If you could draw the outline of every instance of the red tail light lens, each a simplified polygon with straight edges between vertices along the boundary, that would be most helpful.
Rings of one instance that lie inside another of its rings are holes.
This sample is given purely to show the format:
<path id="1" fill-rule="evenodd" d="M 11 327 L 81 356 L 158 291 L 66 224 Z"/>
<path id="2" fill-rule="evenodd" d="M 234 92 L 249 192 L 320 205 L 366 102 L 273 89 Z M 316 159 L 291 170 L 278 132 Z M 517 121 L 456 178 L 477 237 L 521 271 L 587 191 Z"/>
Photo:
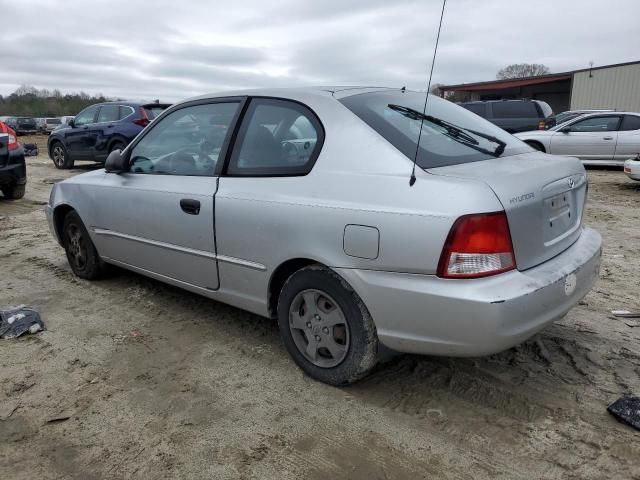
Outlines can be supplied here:
<path id="1" fill-rule="evenodd" d="M 150 122 L 150 121 L 143 107 L 139 109 L 141 116 L 141 117 L 132 121 L 134 123 L 143 127 L 146 127 Z"/>
<path id="2" fill-rule="evenodd" d="M 17 136 L 14 130 L 5 125 L 4 123 L 0 122 L 0 132 L 8 134 L 8 151 L 12 151 L 17 149 L 19 145 L 17 141 Z"/>
<path id="3" fill-rule="evenodd" d="M 505 212 L 490 213 L 461 216 L 453 225 L 444 246 L 441 256 L 438 269 L 438 276 L 445 278 L 474 278 L 492 275 L 514 269 L 515 261 L 512 243 L 507 218 Z"/>

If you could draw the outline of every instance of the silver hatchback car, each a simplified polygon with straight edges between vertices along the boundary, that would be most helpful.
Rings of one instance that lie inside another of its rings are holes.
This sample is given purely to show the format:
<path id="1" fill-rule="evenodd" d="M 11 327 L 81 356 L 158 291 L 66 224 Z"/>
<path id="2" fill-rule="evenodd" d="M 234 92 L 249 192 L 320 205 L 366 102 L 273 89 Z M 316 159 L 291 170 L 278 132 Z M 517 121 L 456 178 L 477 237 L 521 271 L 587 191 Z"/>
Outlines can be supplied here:
<path id="1" fill-rule="evenodd" d="M 311 377 L 335 385 L 353 382 L 363 377 L 376 363 L 379 343 L 397 351 L 432 355 L 469 356 L 492 354 L 520 343 L 565 314 L 590 290 L 599 274 L 601 238 L 597 232 L 581 225 L 588 185 L 584 169 L 577 159 L 544 155 L 471 112 L 431 95 L 426 115 L 422 114 L 426 94 L 396 89 L 344 88 L 254 90 L 197 97 L 170 107 L 122 152 L 112 152 L 103 169 L 80 175 L 54 185 L 46 211 L 51 230 L 65 250 L 72 269 L 80 278 L 97 279 L 111 263 L 278 321 L 284 344 L 294 361 Z M 416 184 L 409 184 L 413 158 L 417 154 Z"/>

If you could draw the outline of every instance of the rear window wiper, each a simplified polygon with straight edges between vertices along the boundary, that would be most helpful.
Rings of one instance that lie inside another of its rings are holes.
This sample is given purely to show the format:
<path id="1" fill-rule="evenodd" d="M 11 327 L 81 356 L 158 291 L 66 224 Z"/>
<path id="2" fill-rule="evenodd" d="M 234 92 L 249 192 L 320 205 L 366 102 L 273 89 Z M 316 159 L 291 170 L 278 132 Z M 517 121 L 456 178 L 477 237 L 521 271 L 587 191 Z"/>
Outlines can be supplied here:
<path id="1" fill-rule="evenodd" d="M 389 103 L 387 107 L 413 120 L 423 120 L 446 129 L 446 136 L 460 143 L 483 153 L 497 157 L 501 156 L 504 152 L 506 146 L 505 142 L 493 136 L 467 128 L 457 126 L 439 118 L 430 115 L 426 115 L 410 108 Z M 479 142 L 469 134 L 475 135 L 497 144 L 498 145 L 493 151 L 479 146 Z"/>

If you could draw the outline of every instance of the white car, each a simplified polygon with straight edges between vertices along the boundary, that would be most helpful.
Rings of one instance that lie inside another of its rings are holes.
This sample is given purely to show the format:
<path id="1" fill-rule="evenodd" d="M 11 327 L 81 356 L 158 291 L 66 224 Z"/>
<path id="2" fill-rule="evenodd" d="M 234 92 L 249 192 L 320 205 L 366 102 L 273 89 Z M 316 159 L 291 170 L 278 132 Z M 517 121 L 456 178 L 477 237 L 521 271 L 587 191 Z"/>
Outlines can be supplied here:
<path id="1" fill-rule="evenodd" d="M 640 181 L 640 154 L 634 158 L 626 160 L 624 164 L 624 171 L 627 176 L 633 180 Z"/>
<path id="2" fill-rule="evenodd" d="M 536 149 L 550 154 L 572 156 L 580 158 L 584 164 L 616 166 L 622 166 L 626 160 L 640 153 L 640 113 L 617 112 L 597 113 L 583 115 L 547 130 L 540 130 L 518 133 L 514 135 Z"/>

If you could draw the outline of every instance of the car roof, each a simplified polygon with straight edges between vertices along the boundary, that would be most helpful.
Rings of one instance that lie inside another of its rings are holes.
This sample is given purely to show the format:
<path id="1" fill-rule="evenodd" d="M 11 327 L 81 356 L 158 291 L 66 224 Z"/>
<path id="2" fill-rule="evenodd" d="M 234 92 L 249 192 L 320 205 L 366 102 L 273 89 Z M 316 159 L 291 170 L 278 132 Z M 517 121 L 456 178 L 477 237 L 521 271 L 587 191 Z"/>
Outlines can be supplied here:
<path id="1" fill-rule="evenodd" d="M 204 94 L 186 99 L 178 103 L 201 100 L 212 98 L 242 96 L 261 96 L 283 98 L 294 98 L 301 94 L 308 95 L 315 95 L 325 97 L 333 97 L 338 99 L 358 94 L 377 91 L 396 90 L 400 91 L 400 88 L 384 87 L 356 86 L 310 86 L 308 87 L 296 87 L 262 88 L 226 91 Z"/>

